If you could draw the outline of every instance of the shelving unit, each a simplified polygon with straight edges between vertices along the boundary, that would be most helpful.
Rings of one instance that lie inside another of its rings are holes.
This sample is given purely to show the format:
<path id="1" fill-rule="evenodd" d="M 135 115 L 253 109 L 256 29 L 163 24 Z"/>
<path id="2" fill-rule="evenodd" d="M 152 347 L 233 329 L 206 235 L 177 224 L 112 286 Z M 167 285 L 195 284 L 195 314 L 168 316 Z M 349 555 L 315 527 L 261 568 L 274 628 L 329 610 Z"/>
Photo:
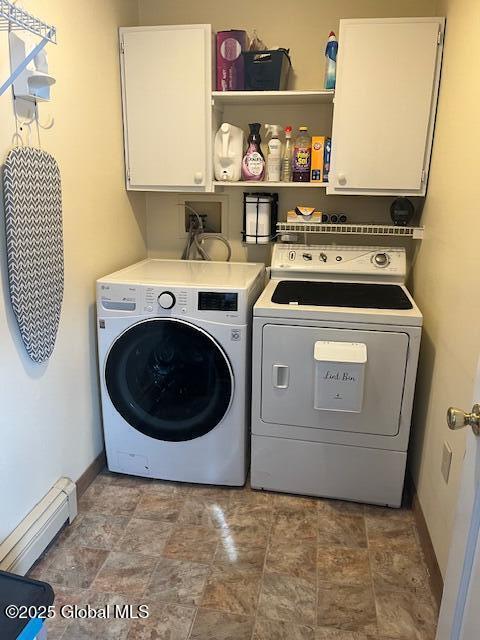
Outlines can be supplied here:
<path id="1" fill-rule="evenodd" d="M 366 224 L 320 224 L 296 223 L 278 222 L 276 228 L 277 234 L 288 233 L 319 234 L 337 234 L 385 236 L 409 238 L 416 240 L 421 240 L 424 236 L 424 226 L 417 227 L 386 225 Z"/>
<path id="2" fill-rule="evenodd" d="M 236 187 L 245 189 L 248 188 L 256 188 L 261 187 L 265 189 L 280 188 L 303 188 L 326 189 L 328 183 L 290 182 L 247 181 L 228 182 L 226 181 L 214 181 L 214 187 Z"/>
<path id="3" fill-rule="evenodd" d="M 334 91 L 318 90 L 313 90 L 309 91 L 230 91 L 226 92 L 212 91 L 212 103 L 214 106 L 247 105 L 255 104 L 258 105 L 296 105 L 319 104 L 333 103 L 334 97 Z"/>
<path id="4" fill-rule="evenodd" d="M 56 44 L 57 40 L 57 33 L 55 27 L 32 15 L 27 11 L 7 0 L 0 0 L 0 31 L 24 30 L 38 36 L 41 40 L 12 72 L 5 82 L 0 87 L 0 96 L 5 92 L 28 65 L 48 43 Z"/>

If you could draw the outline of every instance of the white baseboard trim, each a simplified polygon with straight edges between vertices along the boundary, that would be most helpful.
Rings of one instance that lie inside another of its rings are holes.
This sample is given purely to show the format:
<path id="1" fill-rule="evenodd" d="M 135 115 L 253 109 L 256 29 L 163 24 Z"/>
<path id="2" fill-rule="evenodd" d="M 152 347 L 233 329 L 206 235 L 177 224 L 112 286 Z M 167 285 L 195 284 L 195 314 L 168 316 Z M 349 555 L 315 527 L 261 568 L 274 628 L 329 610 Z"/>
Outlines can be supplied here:
<path id="1" fill-rule="evenodd" d="M 67 521 L 72 522 L 77 514 L 77 508 L 76 485 L 68 478 L 61 478 L 7 538 L 0 545 L 0 569 L 24 576 L 40 556 Z"/>

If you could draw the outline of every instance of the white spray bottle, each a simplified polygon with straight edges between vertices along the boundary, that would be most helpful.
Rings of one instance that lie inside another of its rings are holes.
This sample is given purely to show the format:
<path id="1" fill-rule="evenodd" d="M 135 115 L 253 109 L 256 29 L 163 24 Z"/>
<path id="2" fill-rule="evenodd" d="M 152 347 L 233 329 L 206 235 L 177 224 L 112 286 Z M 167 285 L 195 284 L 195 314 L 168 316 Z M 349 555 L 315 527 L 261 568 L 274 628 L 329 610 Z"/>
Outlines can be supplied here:
<path id="1" fill-rule="evenodd" d="M 280 125 L 265 124 L 266 131 L 271 137 L 268 143 L 268 154 L 266 164 L 266 180 L 269 182 L 280 182 L 282 151 L 282 143 L 279 137 L 282 130 Z"/>

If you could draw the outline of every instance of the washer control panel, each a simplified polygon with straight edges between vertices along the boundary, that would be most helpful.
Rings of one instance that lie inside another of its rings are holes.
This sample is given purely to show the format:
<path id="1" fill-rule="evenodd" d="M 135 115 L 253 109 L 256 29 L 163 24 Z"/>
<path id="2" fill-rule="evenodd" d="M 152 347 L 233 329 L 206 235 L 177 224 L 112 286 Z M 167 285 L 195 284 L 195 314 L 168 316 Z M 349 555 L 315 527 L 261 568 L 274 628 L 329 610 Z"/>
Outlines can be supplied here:
<path id="1" fill-rule="evenodd" d="M 302 272 L 306 276 L 305 271 L 313 277 L 317 274 L 322 277 L 326 277 L 330 274 L 347 278 L 351 276 L 390 277 L 404 281 L 406 274 L 406 250 L 402 247 L 363 247 L 353 246 L 276 244 L 273 249 L 272 262 L 272 273 L 275 277 L 283 275 L 287 276 L 288 272 Z"/>

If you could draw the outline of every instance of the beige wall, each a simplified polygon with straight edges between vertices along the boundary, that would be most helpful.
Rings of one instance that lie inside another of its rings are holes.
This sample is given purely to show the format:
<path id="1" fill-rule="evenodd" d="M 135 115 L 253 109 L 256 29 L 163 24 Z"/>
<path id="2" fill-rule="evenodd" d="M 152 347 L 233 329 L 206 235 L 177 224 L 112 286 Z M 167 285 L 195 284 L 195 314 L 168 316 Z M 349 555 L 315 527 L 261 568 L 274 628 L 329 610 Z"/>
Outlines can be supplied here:
<path id="1" fill-rule="evenodd" d="M 123 179 L 123 151 L 119 86 L 117 26 L 137 23 L 137 4 L 130 0 L 85 0 L 76 3 L 59 0 L 28 0 L 21 4 L 58 27 L 58 45 L 48 47 L 51 69 L 58 79 L 53 91 L 53 101 L 40 107 L 41 122 L 47 122 L 52 115 L 56 122 L 50 131 L 41 131 L 41 146 L 57 158 L 62 173 L 65 244 L 65 297 L 56 349 L 47 365 L 37 365 L 29 360 L 24 350 L 8 298 L 4 241 L 0 241 L 1 300 L 0 305 L 0 387 L 1 401 L 0 424 L 0 541 L 9 533 L 60 476 L 66 475 L 76 480 L 103 448 L 97 378 L 94 311 L 94 282 L 96 278 L 145 256 L 145 220 L 143 195 L 126 196 Z M 3 161 L 12 144 L 12 135 L 15 130 L 11 95 L 9 91 L 0 98 L 0 151 Z M 7 33 L 0 32 L 0 84 L 9 75 Z M 38 145 L 34 128 L 30 139 Z"/>
<path id="2" fill-rule="evenodd" d="M 399 0 L 395 2 L 380 0 L 305 0 L 299 4 L 289 2 L 245 0 L 241 3 L 225 2 L 219 5 L 218 0 L 189 1 L 167 0 L 139 0 L 140 25 L 158 24 L 211 23 L 214 31 L 233 28 L 245 29 L 251 35 L 255 29 L 268 46 L 282 46 L 290 49 L 294 72 L 289 87 L 293 89 L 315 89 L 323 86 L 325 40 L 331 28 L 338 32 L 339 18 L 428 15 L 435 15 L 436 0 Z M 326 196 L 323 191 L 279 189 L 280 218 L 284 220 L 287 210 L 298 204 L 312 206 L 329 213 L 348 212 L 350 222 L 386 222 L 390 221 L 388 209 L 392 199 L 386 198 Z M 170 194 L 147 194 L 148 251 L 151 256 L 180 257 L 185 240 L 179 234 L 179 206 L 182 202 L 182 196 Z M 224 120 L 240 125 L 246 130 L 252 117 L 261 122 L 275 122 L 282 125 L 291 124 L 295 127 L 305 123 L 316 134 L 327 134 L 331 132 L 332 105 L 324 105 L 319 108 L 287 109 L 283 107 L 270 107 L 256 108 L 254 117 L 249 107 L 232 107 L 225 109 Z M 241 243 L 243 193 L 241 189 L 225 188 L 227 235 L 233 246 L 233 257 L 237 260 L 269 260 L 269 249 L 245 249 Z M 224 253 L 221 245 L 212 245 L 213 258 L 223 259 Z"/>
<path id="3" fill-rule="evenodd" d="M 440 0 L 437 13 L 447 16 L 446 44 L 429 187 L 423 218 L 428 233 L 419 250 L 413 273 L 415 297 L 425 316 L 425 322 L 416 403 L 413 452 L 414 474 L 419 496 L 442 571 L 446 568 L 465 444 L 465 432 L 450 433 L 445 422 L 445 411 L 450 404 L 467 409 L 471 407 L 473 383 L 480 346 L 480 300 L 479 295 L 480 263 L 480 222 L 478 188 L 478 154 L 480 147 L 480 132 L 478 113 L 480 101 L 480 71 L 477 62 L 480 52 L 480 3 L 476 0 Z M 440 471 L 443 441 L 448 441 L 453 451 L 453 463 L 449 483 L 445 483 Z"/>

